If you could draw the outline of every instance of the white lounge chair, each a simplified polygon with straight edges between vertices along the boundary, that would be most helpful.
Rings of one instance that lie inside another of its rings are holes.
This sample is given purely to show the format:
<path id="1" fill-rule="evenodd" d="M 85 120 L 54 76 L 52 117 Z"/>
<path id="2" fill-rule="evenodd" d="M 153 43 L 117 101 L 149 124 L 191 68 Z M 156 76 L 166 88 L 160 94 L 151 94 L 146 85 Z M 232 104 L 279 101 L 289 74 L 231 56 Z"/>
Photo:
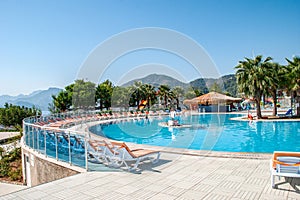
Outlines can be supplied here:
<path id="1" fill-rule="evenodd" d="M 98 161 L 104 164 L 115 167 L 120 167 L 123 163 L 120 161 L 119 156 L 119 152 L 115 150 L 116 146 L 115 148 L 111 143 L 104 140 L 98 141 L 100 140 L 90 140 L 88 143 L 88 151 L 90 155 Z"/>
<path id="2" fill-rule="evenodd" d="M 158 163 L 161 152 L 157 151 L 142 149 L 138 149 L 130 150 L 130 148 L 124 143 L 115 142 L 111 142 L 112 145 L 114 145 L 114 151 L 118 151 L 118 154 L 115 154 L 113 158 L 111 159 L 120 166 L 122 166 L 122 164 L 125 164 L 126 168 L 130 171 L 132 170 L 136 170 L 141 161 L 147 160 L 151 160 L 153 164 Z M 135 162 L 133 167 L 132 167 L 127 163 L 130 162 Z"/>
<path id="3" fill-rule="evenodd" d="M 114 146 L 114 145 L 107 141 L 103 140 L 103 141 L 105 145 L 101 147 L 105 155 L 105 157 L 106 163 L 110 166 L 116 167 L 120 167 L 123 163 L 122 162 L 119 158 L 119 153 L 116 149 L 118 148 Z"/>
<path id="4" fill-rule="evenodd" d="M 102 141 L 94 140 L 90 140 L 89 142 L 88 140 L 87 146 L 88 152 L 88 156 L 95 159 L 96 160 L 101 163 L 104 163 L 106 161 L 105 152 L 103 150 L 103 146 L 105 146 L 105 145 Z"/>
<path id="5" fill-rule="evenodd" d="M 270 163 L 271 175 L 271 184 L 274 189 L 275 187 L 275 176 L 279 176 L 279 180 L 281 176 L 282 177 L 285 177 L 300 178 L 300 152 L 282 152 L 276 151 L 278 152 L 274 152 L 273 157 Z"/>

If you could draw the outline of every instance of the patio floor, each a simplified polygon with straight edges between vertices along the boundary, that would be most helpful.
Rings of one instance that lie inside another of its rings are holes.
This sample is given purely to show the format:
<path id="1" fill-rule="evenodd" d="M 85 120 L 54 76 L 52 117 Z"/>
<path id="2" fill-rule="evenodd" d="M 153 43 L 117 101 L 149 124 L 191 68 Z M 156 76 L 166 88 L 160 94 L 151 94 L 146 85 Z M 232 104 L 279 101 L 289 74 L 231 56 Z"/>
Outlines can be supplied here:
<path id="1" fill-rule="evenodd" d="M 165 200 L 172 199 L 264 199 L 300 199 L 300 179 L 287 179 L 282 178 L 280 181 L 276 178 L 277 189 L 272 189 L 270 181 L 269 163 L 268 159 L 221 158 L 215 157 L 206 157 L 174 154 L 172 153 L 162 153 L 162 157 L 159 163 L 153 165 L 147 162 L 141 165 L 141 171 L 138 173 L 130 173 L 125 171 L 105 172 L 92 172 L 84 173 L 45 184 L 30 188 L 28 188 L 6 195 L 0 197 L 0 199 L 63 199 L 68 199 L 72 200 L 81 199 L 120 199 L 124 200 L 143 199 L 161 199 Z"/>

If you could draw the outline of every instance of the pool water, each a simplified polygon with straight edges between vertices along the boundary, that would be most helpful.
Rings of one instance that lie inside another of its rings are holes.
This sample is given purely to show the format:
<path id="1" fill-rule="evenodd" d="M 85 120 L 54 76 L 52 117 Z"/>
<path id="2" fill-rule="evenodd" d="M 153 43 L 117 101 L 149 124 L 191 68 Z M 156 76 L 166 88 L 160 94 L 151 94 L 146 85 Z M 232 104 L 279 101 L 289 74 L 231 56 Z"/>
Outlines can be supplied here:
<path id="1" fill-rule="evenodd" d="M 189 128 L 171 128 L 159 126 L 159 123 L 168 121 L 169 117 L 144 119 L 126 120 L 97 125 L 90 128 L 90 131 L 96 134 L 104 136 L 111 139 L 141 144 L 198 150 L 207 150 L 233 152 L 252 152 L 271 153 L 274 151 L 300 151 L 300 122 L 291 122 L 283 121 L 277 122 L 273 121 L 261 122 L 252 122 L 231 120 L 230 118 L 241 116 L 237 114 L 202 114 L 204 115 L 186 116 L 178 117 L 179 123 L 193 125 Z"/>

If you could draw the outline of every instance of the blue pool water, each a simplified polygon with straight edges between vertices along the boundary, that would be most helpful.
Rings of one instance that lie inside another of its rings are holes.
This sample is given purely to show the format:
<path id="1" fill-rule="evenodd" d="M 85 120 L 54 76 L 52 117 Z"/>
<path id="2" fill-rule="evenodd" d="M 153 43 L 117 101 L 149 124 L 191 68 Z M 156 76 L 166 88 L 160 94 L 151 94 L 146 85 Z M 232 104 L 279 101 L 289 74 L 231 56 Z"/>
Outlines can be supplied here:
<path id="1" fill-rule="evenodd" d="M 160 118 L 133 120 L 116 122 L 108 124 L 103 124 L 91 127 L 90 131 L 96 134 L 102 135 L 111 139 L 142 144 L 180 148 L 199 150 L 208 150 L 234 152 L 256 152 L 271 153 L 274 151 L 300 151 L 300 122 L 289 122 L 285 121 L 275 122 L 256 122 L 250 123 L 246 121 L 240 121 L 230 120 L 230 118 L 241 116 L 234 114 L 206 114 L 202 115 L 181 117 L 177 118 L 181 124 L 191 124 L 192 128 L 170 128 L 158 126 L 160 122 L 166 122 L 169 117 Z"/>

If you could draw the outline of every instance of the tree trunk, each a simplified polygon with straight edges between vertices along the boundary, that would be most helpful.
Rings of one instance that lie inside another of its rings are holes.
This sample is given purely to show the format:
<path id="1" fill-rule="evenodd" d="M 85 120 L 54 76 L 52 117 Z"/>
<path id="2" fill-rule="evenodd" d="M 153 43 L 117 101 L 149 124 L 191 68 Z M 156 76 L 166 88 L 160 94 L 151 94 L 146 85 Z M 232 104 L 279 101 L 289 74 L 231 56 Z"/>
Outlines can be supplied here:
<path id="1" fill-rule="evenodd" d="M 99 105 L 100 103 L 100 109 L 102 112 L 103 108 L 103 102 L 100 98 Z"/>
<path id="2" fill-rule="evenodd" d="M 299 118 L 300 114 L 300 96 L 298 96 L 298 92 L 296 90 L 295 95 L 295 99 L 296 107 L 295 105 L 296 109 L 296 111 L 295 112 L 297 113 L 295 113 L 297 117 L 298 116 Z"/>
<path id="3" fill-rule="evenodd" d="M 166 94 L 164 98 L 165 104 L 165 108 L 167 108 L 167 98 Z"/>
<path id="4" fill-rule="evenodd" d="M 276 116 L 277 114 L 277 98 L 276 89 L 275 89 L 271 91 L 273 100 L 273 116 Z"/>
<path id="5" fill-rule="evenodd" d="M 260 119 L 262 118 L 261 109 L 260 102 L 257 102 L 256 100 L 257 110 L 257 118 Z"/>
<path id="6" fill-rule="evenodd" d="M 266 96 L 267 95 L 263 94 L 263 105 L 262 103 L 263 107 L 265 107 L 266 97 Z"/>
<path id="7" fill-rule="evenodd" d="M 256 107 L 257 114 L 257 118 L 260 119 L 262 118 L 261 109 L 260 103 L 261 97 L 261 95 L 259 95 L 255 97 L 255 100 L 257 108 Z"/>
<path id="8" fill-rule="evenodd" d="M 291 101 L 290 106 L 292 107 L 290 107 L 292 110 L 293 106 L 293 91 L 290 92 L 291 99 L 290 97 Z"/>
<path id="9" fill-rule="evenodd" d="M 151 97 L 149 95 L 147 105 L 149 110 L 150 110 L 151 102 Z"/>

